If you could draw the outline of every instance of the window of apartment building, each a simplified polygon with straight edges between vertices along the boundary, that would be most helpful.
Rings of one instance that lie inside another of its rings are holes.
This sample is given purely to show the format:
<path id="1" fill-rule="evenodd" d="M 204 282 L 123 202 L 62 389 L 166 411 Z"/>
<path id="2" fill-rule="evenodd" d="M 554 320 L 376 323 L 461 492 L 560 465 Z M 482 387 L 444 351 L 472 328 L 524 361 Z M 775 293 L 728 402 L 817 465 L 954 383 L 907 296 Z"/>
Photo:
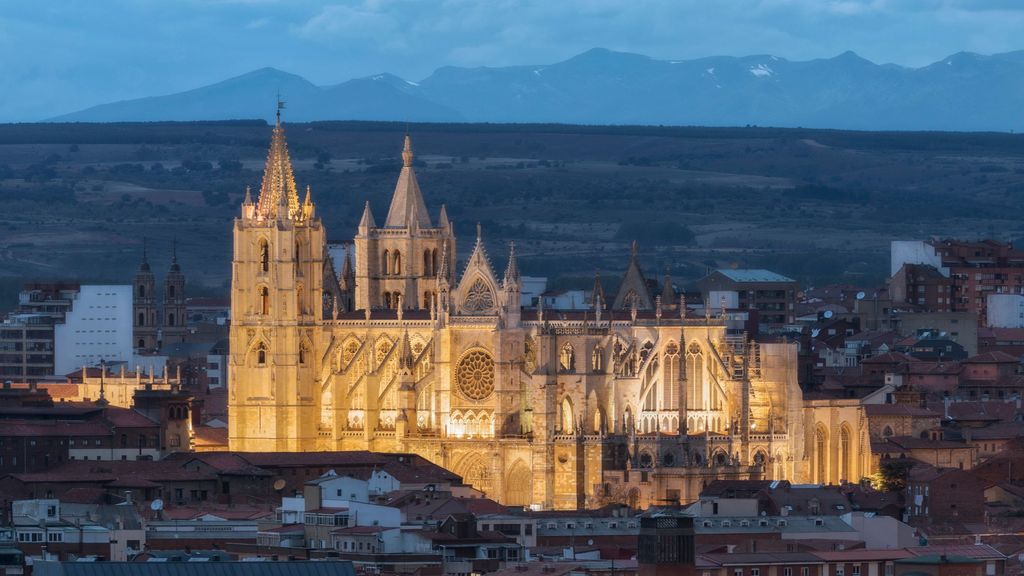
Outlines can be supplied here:
<path id="1" fill-rule="evenodd" d="M 744 576 L 744 570 L 741 568 L 738 568 L 734 569 L 734 576 Z"/>
<path id="2" fill-rule="evenodd" d="M 793 572 L 791 567 L 785 567 L 783 570 L 783 576 L 793 576 Z"/>
<path id="3" fill-rule="evenodd" d="M 840 564 L 835 567 L 835 576 L 844 576 L 845 569 L 844 565 Z"/>
<path id="4" fill-rule="evenodd" d="M 808 576 L 810 575 L 810 571 L 809 567 L 802 567 L 801 570 L 801 576 Z"/>
<path id="5" fill-rule="evenodd" d="M 47 542 L 63 542 L 63 536 L 64 536 L 63 532 L 48 532 L 47 537 Z"/>
<path id="6" fill-rule="evenodd" d="M 524 531 L 525 535 L 530 536 L 533 534 L 533 525 L 531 524 L 527 524 L 525 525 L 525 529 Z"/>
<path id="7" fill-rule="evenodd" d="M 861 566 L 858 564 L 852 566 L 852 576 L 860 576 L 861 574 Z"/>
<path id="8" fill-rule="evenodd" d="M 884 576 L 892 576 L 893 572 L 894 566 L 892 562 L 886 562 L 884 568 Z"/>
<path id="9" fill-rule="evenodd" d="M 752 568 L 750 572 L 751 574 L 751 576 L 760 576 L 760 572 L 759 568 Z"/>

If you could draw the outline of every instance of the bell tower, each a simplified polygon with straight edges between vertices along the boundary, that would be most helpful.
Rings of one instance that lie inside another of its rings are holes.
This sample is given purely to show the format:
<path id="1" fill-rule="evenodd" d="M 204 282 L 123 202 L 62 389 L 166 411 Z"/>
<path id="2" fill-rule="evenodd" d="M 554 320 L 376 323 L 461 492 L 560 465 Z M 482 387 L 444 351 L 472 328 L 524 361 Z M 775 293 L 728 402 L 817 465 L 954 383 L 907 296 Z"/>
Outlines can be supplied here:
<path id="1" fill-rule="evenodd" d="M 440 211 L 438 225 L 434 228 L 419 187 L 413 165 L 414 156 L 410 138 L 406 134 L 402 154 L 403 164 L 384 225 L 378 228 L 367 201 L 354 241 L 356 258 L 355 283 L 355 309 L 371 309 L 394 308 L 401 304 L 404 309 L 429 309 L 433 300 L 437 297 L 437 281 L 446 241 L 451 262 L 455 262 L 455 245 L 453 228 L 443 205 Z"/>
<path id="2" fill-rule="evenodd" d="M 183 342 L 187 331 L 186 322 L 185 279 L 177 259 L 176 249 L 177 243 L 175 239 L 172 250 L 172 261 L 168 272 L 165 278 L 165 284 L 163 308 L 163 321 L 162 338 L 164 343 Z"/>
<path id="3" fill-rule="evenodd" d="M 307 187 L 304 201 L 300 203 L 281 120 L 279 106 L 259 196 L 254 204 L 248 189 L 234 226 L 229 367 L 231 371 L 229 446 L 232 451 L 299 451 L 313 449 L 317 439 L 319 390 L 314 386 L 319 370 L 319 359 L 313 350 L 322 350 L 317 322 L 323 315 L 323 274 L 325 254 L 324 232 Z"/>
<path id="4" fill-rule="evenodd" d="M 159 321 L 155 291 L 155 277 L 148 262 L 146 240 L 144 239 L 142 260 L 133 281 L 133 345 L 137 351 L 154 351 L 157 347 L 157 333 Z"/>

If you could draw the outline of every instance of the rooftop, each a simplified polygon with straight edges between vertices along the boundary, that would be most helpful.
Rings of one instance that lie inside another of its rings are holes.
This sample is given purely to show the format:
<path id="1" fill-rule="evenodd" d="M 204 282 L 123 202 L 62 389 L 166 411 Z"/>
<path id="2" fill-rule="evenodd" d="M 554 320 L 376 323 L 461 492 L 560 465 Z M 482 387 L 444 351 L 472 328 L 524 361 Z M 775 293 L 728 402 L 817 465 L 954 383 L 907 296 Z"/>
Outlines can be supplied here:
<path id="1" fill-rule="evenodd" d="M 718 269 L 717 271 L 732 280 L 738 282 L 783 282 L 787 283 L 794 282 L 794 280 L 780 274 L 764 269 Z"/>

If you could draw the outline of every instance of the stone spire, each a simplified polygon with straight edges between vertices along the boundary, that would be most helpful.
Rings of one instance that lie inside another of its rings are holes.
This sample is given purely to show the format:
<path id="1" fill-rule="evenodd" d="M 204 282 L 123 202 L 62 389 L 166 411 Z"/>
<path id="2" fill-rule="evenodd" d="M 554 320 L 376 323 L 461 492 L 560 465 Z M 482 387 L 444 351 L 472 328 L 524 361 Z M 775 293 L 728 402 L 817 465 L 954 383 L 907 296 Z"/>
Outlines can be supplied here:
<path id="1" fill-rule="evenodd" d="M 448 243 L 446 239 L 442 245 L 442 255 L 437 277 L 439 282 L 443 282 L 446 286 L 448 284 L 450 277 L 448 249 Z"/>
<path id="2" fill-rule="evenodd" d="M 359 230 L 366 230 L 377 227 L 371 210 L 369 201 L 366 201 L 363 214 L 360 221 L 359 226 Z"/>
<path id="3" fill-rule="evenodd" d="M 410 341 L 408 330 L 405 330 L 402 339 L 399 360 L 399 367 L 404 370 L 412 370 L 415 360 Z"/>
<path id="4" fill-rule="evenodd" d="M 388 228 L 431 228 L 432 226 L 413 168 L 413 155 L 410 136 L 406 135 L 402 154 L 403 160 L 403 166 L 392 199 L 389 211 L 384 226 Z"/>
<path id="5" fill-rule="evenodd" d="M 645 310 L 650 310 L 654 308 L 654 303 L 639 264 L 637 243 L 634 239 L 631 245 L 629 264 L 620 284 L 619 291 L 612 306 L 616 310 L 636 309 Z"/>
<path id="6" fill-rule="evenodd" d="M 505 271 L 504 280 L 504 285 L 508 287 L 514 284 L 518 285 L 520 281 L 520 275 L 517 262 L 517 258 L 515 252 L 515 247 L 514 242 L 509 242 L 509 254 L 508 263 Z"/>
<path id="7" fill-rule="evenodd" d="M 600 309 L 605 307 L 606 303 L 606 297 L 604 293 L 599 271 L 595 271 L 594 286 L 592 292 L 591 302 L 595 309 Z"/>
<path id="8" fill-rule="evenodd" d="M 443 229 L 447 229 L 451 226 L 449 218 L 446 209 L 446 205 L 442 204 L 439 215 L 438 227 Z"/>
<path id="9" fill-rule="evenodd" d="M 148 261 L 147 238 L 143 237 L 143 251 L 142 260 L 140 264 L 139 271 L 142 272 L 149 272 L 151 271 L 149 262 Z"/>
<path id="10" fill-rule="evenodd" d="M 312 219 L 315 209 L 311 199 L 311 186 L 307 185 L 305 197 L 302 208 L 302 213 L 303 219 L 307 220 Z"/>
<path id="11" fill-rule="evenodd" d="M 180 272 L 180 266 L 177 260 L 177 243 L 176 238 L 172 240 L 172 262 L 170 268 L 170 272 Z"/>
<path id="12" fill-rule="evenodd" d="M 259 217 L 266 218 L 294 219 L 299 215 L 299 199 L 283 128 L 281 123 L 279 102 L 276 124 L 273 131 L 257 205 L 257 213 Z"/>

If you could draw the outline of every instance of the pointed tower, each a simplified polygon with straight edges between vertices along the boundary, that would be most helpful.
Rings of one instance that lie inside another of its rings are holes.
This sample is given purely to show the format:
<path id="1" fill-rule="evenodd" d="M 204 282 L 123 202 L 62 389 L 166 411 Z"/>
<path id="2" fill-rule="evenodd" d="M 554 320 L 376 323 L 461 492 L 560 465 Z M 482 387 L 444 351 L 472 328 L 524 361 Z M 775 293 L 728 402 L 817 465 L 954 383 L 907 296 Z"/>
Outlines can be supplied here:
<path id="1" fill-rule="evenodd" d="M 163 322 L 162 335 L 163 343 L 174 343 L 183 342 L 187 333 L 186 318 L 187 320 L 185 293 L 185 279 L 177 259 L 177 244 L 176 239 L 172 245 L 172 261 L 165 279 L 163 310 Z"/>
<path id="2" fill-rule="evenodd" d="M 148 261 L 147 248 L 147 242 L 144 237 L 142 260 L 133 281 L 133 342 L 137 351 L 151 351 L 157 349 L 157 334 L 159 319 L 155 289 L 155 278 Z"/>
<path id="3" fill-rule="evenodd" d="M 520 321 L 521 309 L 521 279 L 518 266 L 514 242 L 509 242 L 509 255 L 502 286 L 504 294 L 503 303 L 503 310 L 505 318 L 505 325 L 509 327 L 514 327 L 518 325 Z"/>
<path id="4" fill-rule="evenodd" d="M 291 166 L 279 109 L 258 199 L 253 203 L 249 197 L 242 205 L 240 218 L 235 219 L 232 282 L 229 373 L 231 392 L 229 399 L 229 447 L 236 451 L 302 451 L 317 445 L 320 391 L 314 384 L 319 369 L 318 346 L 321 336 L 316 323 L 322 318 L 326 252 L 323 229 L 317 216 L 311 190 L 307 187 L 304 201 L 300 203 Z"/>
<path id="5" fill-rule="evenodd" d="M 631 248 L 630 260 L 612 307 L 615 310 L 652 310 L 654 306 L 653 299 L 650 294 L 646 281 L 639 265 L 638 256 L 638 242 L 633 241 Z"/>
<path id="6" fill-rule="evenodd" d="M 377 227 L 367 202 L 355 239 L 355 305 L 357 309 L 394 308 L 400 300 L 405 309 L 429 309 L 436 294 L 436 281 L 442 245 L 448 240 L 450 257 L 454 258 L 455 243 L 451 224 L 442 206 L 437 228 L 432 223 L 420 190 L 413 165 L 414 156 L 410 137 L 406 135 L 402 152 L 403 164 L 383 227 Z"/>
<path id="7" fill-rule="evenodd" d="M 660 295 L 662 306 L 666 310 L 675 308 L 676 300 L 676 292 L 668 269 L 666 269 L 662 291 Z"/>

